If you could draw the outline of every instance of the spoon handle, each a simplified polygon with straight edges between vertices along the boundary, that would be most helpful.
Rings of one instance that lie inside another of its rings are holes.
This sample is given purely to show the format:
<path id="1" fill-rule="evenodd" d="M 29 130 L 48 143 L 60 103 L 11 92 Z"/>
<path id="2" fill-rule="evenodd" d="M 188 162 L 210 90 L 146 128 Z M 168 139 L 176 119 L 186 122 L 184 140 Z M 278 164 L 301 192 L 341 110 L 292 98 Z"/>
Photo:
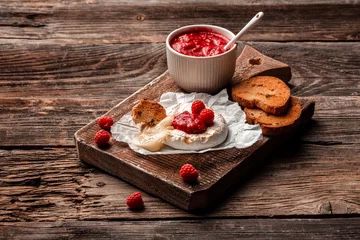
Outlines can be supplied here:
<path id="1" fill-rule="evenodd" d="M 237 33 L 235 37 L 234 37 L 225 45 L 224 49 L 227 50 L 242 36 L 245 32 L 253 26 L 254 26 L 257 21 L 261 19 L 264 14 L 263 12 L 258 12 L 241 30 Z"/>

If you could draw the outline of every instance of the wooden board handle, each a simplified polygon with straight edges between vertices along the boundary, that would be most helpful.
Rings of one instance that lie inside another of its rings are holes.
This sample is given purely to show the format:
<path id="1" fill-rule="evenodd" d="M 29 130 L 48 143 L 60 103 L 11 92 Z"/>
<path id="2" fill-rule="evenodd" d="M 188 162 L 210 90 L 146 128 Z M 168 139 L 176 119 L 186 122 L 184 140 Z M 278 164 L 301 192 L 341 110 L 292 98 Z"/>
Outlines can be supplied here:
<path id="1" fill-rule="evenodd" d="M 254 48 L 246 44 L 236 62 L 236 67 L 234 75 L 232 79 L 232 83 L 233 85 L 239 82 L 239 81 L 247 79 L 254 76 L 260 75 L 264 75 L 277 77 L 281 79 L 287 83 L 291 78 L 291 70 L 289 66 L 284 63 L 269 57 L 261 53 Z"/>

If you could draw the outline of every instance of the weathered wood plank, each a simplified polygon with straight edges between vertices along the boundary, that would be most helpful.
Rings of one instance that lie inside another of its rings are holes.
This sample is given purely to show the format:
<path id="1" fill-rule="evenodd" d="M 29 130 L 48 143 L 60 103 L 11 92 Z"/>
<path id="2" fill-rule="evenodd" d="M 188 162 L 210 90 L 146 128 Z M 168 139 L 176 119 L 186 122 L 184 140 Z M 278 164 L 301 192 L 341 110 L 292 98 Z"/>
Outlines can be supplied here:
<path id="1" fill-rule="evenodd" d="M 189 215 L 157 199 L 145 194 L 147 206 L 145 212 L 139 214 L 127 211 L 123 203 L 124 196 L 136 189 L 123 182 L 87 167 L 78 162 L 73 148 L 54 148 L 44 149 L 40 146 L 73 146 L 73 131 L 112 107 L 116 103 L 162 73 L 166 68 L 163 44 L 106 44 L 130 42 L 162 42 L 167 33 L 177 26 L 198 22 L 215 23 L 229 28 L 234 31 L 256 11 L 266 9 L 268 19 L 248 35 L 246 40 L 277 41 L 304 41 L 308 40 L 333 41 L 359 41 L 359 1 L 298 1 L 294 4 L 290 1 L 225 1 L 219 4 L 214 1 L 188 1 L 184 5 L 167 1 L 135 2 L 111 0 L 103 2 L 82 0 L 70 1 L 26 1 L 11 0 L 0 4 L 0 145 L 7 150 L 0 150 L 0 221 L 50 221 L 68 219 L 118 219 L 203 217 L 269 216 L 274 215 L 274 209 L 281 209 L 276 215 L 329 214 L 359 213 L 359 164 L 356 158 L 359 154 L 358 141 L 359 97 L 314 97 L 318 104 L 313 126 L 301 138 L 301 143 L 296 141 L 280 153 L 269 159 L 270 163 L 227 200 L 224 205 L 205 215 Z M 341 43 L 266 43 L 253 43 L 259 50 L 292 66 L 294 76 L 292 82 L 296 86 L 293 90 L 296 94 L 306 96 L 317 95 L 340 96 L 359 95 L 359 50 L 357 42 Z M 25 149 L 37 145 L 39 150 Z M 233 228 L 240 229 L 244 224 L 240 223 Z M 222 229 L 219 224 L 212 225 L 216 229 Z M 83 230 L 77 228 L 73 231 L 77 234 Z M 328 229 L 325 225 L 314 230 Z M 201 228 L 206 232 L 210 231 L 208 227 Z M 24 150 L 9 150 L 19 147 Z M 338 229 L 330 224 L 329 229 Z M 307 237 L 299 234 L 300 239 Z"/>
<path id="2" fill-rule="evenodd" d="M 41 146 L 45 145 L 60 146 L 74 146 L 74 132 L 79 129 L 108 110 L 118 102 L 116 101 L 97 100 L 75 99 L 10 99 L 0 99 L 0 146 Z"/>
<path id="3" fill-rule="evenodd" d="M 359 40 L 360 9 L 358 1 L 343 1 L 339 3 L 323 1 L 304 1 L 293 3 L 286 1 L 279 2 L 275 1 L 253 1 L 249 2 L 243 1 L 238 2 L 228 1 L 221 3 L 217 1 L 188 1 L 184 2 L 156 1 L 135 3 L 131 1 L 84 1 L 41 1 L 23 1 L 10 1 L 0 5 L 0 35 L 2 39 L 52 40 L 52 42 L 83 43 L 91 44 L 96 43 L 153 42 L 163 42 L 168 33 L 179 26 L 200 23 L 221 25 L 235 32 L 258 11 L 266 12 L 263 22 L 243 38 L 247 40 L 272 41 L 302 41 L 309 40 L 313 41 L 324 40 L 329 41 L 346 40 Z"/>
<path id="4" fill-rule="evenodd" d="M 311 145 L 292 144 L 288 149 L 274 155 L 268 159 L 269 164 L 263 167 L 259 166 L 259 171 L 248 181 L 243 181 L 232 195 L 211 212 L 198 215 L 191 215 L 192 217 L 249 216 L 296 215 L 308 214 L 312 215 L 325 214 L 351 214 L 360 212 L 360 202 L 359 191 L 357 187 L 360 181 L 358 174 L 359 165 L 357 157 L 352 157 L 360 154 L 359 149 L 353 146 L 341 146 L 331 147 Z M 86 204 L 79 214 L 81 219 L 95 220 L 100 217 L 105 217 L 109 219 L 123 218 L 123 202 L 117 202 L 120 193 L 123 199 L 127 195 L 123 191 L 116 187 L 118 183 L 103 181 L 98 178 L 93 182 L 89 179 L 88 185 L 95 186 L 97 182 L 104 182 L 105 186 L 100 189 L 88 188 L 87 194 L 97 195 L 97 199 L 85 199 Z M 153 217 L 157 215 L 156 211 L 153 206 L 159 206 L 159 201 L 150 202 L 142 216 L 147 213 Z M 169 211 L 170 205 L 166 205 L 167 209 L 162 209 L 159 213 L 179 218 L 185 212 Z M 132 213 L 128 217 L 136 217 Z M 100 204 L 101 208 L 97 208 Z"/>
<path id="5" fill-rule="evenodd" d="M 51 98 L 42 99 L 22 98 L 0 98 L 0 147 L 49 146 L 74 146 L 74 142 L 73 138 L 75 131 L 101 115 L 117 104 L 120 101 L 116 99 L 111 100 L 97 99 L 73 99 Z M 350 97 L 331 97 L 310 97 L 316 102 L 314 120 L 311 125 L 300 138 L 304 141 L 308 141 L 321 144 L 359 144 L 359 124 L 360 114 L 358 110 L 360 107 L 360 97 L 356 96 Z"/>
<path id="6" fill-rule="evenodd" d="M 359 97 L 329 97 L 316 96 L 308 98 L 316 102 L 316 108 L 312 123 L 310 125 L 310 129 L 304 129 L 304 134 L 301 136 L 300 141 L 310 143 L 323 145 L 346 144 L 356 144 L 360 131 L 356 126 L 359 125 L 360 118 L 359 105 L 355 102 L 359 102 Z"/>
<path id="7" fill-rule="evenodd" d="M 170 5 L 175 3 L 171 0 L 154 0 L 150 1 L 146 0 L 140 0 L 136 1 L 128 0 L 104 0 L 100 2 L 99 1 L 79 0 L 65 0 L 60 2 L 57 0 L 49 0 L 45 1 L 39 0 L 8 0 L 3 3 L 2 6 L 11 7 L 15 6 L 19 9 L 45 9 L 64 6 L 65 5 L 71 6 L 80 4 L 103 5 L 114 5 L 112 4 L 125 5 L 139 6 L 150 5 Z M 276 1 L 272 0 L 254 0 L 250 1 L 244 0 L 223 0 L 220 4 L 235 5 L 247 5 L 251 6 L 256 5 L 278 5 L 282 4 L 291 5 L 303 5 L 326 4 L 356 4 L 360 2 L 357 0 L 299 0 L 295 2 L 291 0 L 280 0 Z M 200 3 L 213 4 L 219 4 L 218 0 L 181 0 L 181 3 L 186 4 Z"/>
<path id="8" fill-rule="evenodd" d="M 84 45 L 67 45 L 63 46 L 59 45 L 11 45 L 5 44 L 0 46 L 0 95 L 3 97 L 12 97 L 16 96 L 27 97 L 37 97 L 50 96 L 57 97 L 94 98 L 121 99 L 126 97 L 147 83 L 161 74 L 166 70 L 166 63 L 164 46 L 160 44 L 147 44 L 103 45 L 92 46 Z"/>
<path id="9" fill-rule="evenodd" d="M 0 221 L 51 221 L 68 219 L 77 220 L 151 219 L 221 217 L 282 216 L 332 214 L 360 214 L 360 176 L 359 172 L 360 166 L 358 159 L 360 153 L 359 144 L 341 144 L 330 146 L 326 146 L 315 144 L 303 144 L 298 141 L 294 140 L 279 152 L 273 153 L 257 171 L 248 179 L 238 179 L 243 183 L 224 201 L 216 208 L 209 212 L 198 214 L 189 214 L 145 193 L 143 197 L 147 208 L 142 212 L 132 212 L 127 209 L 124 200 L 127 195 L 139 189 L 82 163 L 77 159 L 75 148 L 51 148 L 23 150 L 0 150 Z"/>
<path id="10" fill-rule="evenodd" d="M 56 149 L 28 150 L 18 150 L 10 151 L 0 150 L 1 161 L 0 166 L 0 209 L 1 214 L 0 221 L 31 221 L 37 219 L 47 219 L 51 221 L 72 217 L 76 214 L 79 205 L 83 199 L 83 191 L 79 186 L 79 181 L 84 175 L 90 169 L 84 170 L 76 159 L 76 154 L 73 148 L 65 149 L 60 148 Z"/>
<path id="11" fill-rule="evenodd" d="M 204 239 L 208 240 L 215 239 L 299 239 L 311 239 L 315 240 L 326 239 L 356 239 L 360 234 L 360 218 L 336 218 L 334 219 L 230 219 L 222 220 L 212 219 L 205 222 L 201 220 L 157 221 L 143 221 L 109 222 L 93 221 L 77 222 L 71 221 L 51 223 L 47 222 L 41 223 L 0 223 L 0 237 L 7 239 L 73 239 Z"/>
<path id="12" fill-rule="evenodd" d="M 297 95 L 306 96 L 319 95 L 326 96 L 340 96 L 359 95 L 360 83 L 359 79 L 360 71 L 359 67 L 360 63 L 360 49 L 357 43 L 337 43 L 333 44 L 329 43 L 318 43 L 253 43 L 260 51 L 265 53 L 272 57 L 288 64 L 292 70 L 292 80 L 289 82 L 295 86 L 291 91 Z"/>
<path id="13" fill-rule="evenodd" d="M 0 97 L 35 97 L 88 98 L 119 100 L 123 99 L 158 76 L 166 70 L 166 58 L 163 44 L 131 44 L 91 45 L 25 44 L 0 44 Z M 298 95 L 306 96 L 317 95 L 333 95 L 338 96 L 359 95 L 360 83 L 359 79 L 360 49 L 357 43 L 265 43 L 253 42 L 252 45 L 265 54 L 289 64 L 292 69 L 293 76 L 291 82 L 295 86 L 294 91 Z"/>

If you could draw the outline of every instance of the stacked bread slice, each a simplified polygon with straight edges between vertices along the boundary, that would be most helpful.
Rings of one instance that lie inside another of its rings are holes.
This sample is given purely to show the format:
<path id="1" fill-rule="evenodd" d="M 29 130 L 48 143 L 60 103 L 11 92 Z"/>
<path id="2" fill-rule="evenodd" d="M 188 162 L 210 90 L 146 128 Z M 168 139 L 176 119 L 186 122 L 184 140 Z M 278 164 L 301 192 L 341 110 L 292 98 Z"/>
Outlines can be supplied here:
<path id="1" fill-rule="evenodd" d="M 281 80 L 275 77 L 269 76 L 255 76 L 241 82 L 233 86 L 231 91 L 232 99 L 237 102 L 243 107 L 246 115 L 247 122 L 251 124 L 258 124 L 261 126 L 263 134 L 270 136 L 285 134 L 289 132 L 297 126 L 301 121 L 303 117 L 303 101 L 296 97 L 291 96 L 289 87 Z"/>

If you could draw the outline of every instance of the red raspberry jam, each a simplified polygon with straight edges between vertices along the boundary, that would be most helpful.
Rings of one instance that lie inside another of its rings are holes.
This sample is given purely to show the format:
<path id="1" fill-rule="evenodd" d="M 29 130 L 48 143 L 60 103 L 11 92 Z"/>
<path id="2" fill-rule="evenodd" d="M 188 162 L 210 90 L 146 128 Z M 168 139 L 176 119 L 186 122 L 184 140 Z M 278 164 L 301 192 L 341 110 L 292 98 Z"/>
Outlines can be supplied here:
<path id="1" fill-rule="evenodd" d="M 212 56 L 220 54 L 224 52 L 224 46 L 228 43 L 229 39 L 222 35 L 205 29 L 199 30 L 182 34 L 172 39 L 170 43 L 171 47 L 178 52 L 186 55 L 199 57 Z"/>
<path id="2" fill-rule="evenodd" d="M 176 129 L 183 131 L 189 134 L 198 134 L 203 133 L 205 132 L 207 128 L 204 122 L 200 120 L 197 118 L 193 117 L 193 115 L 187 111 L 184 112 L 179 114 L 175 116 L 172 122 L 172 126 Z"/>

